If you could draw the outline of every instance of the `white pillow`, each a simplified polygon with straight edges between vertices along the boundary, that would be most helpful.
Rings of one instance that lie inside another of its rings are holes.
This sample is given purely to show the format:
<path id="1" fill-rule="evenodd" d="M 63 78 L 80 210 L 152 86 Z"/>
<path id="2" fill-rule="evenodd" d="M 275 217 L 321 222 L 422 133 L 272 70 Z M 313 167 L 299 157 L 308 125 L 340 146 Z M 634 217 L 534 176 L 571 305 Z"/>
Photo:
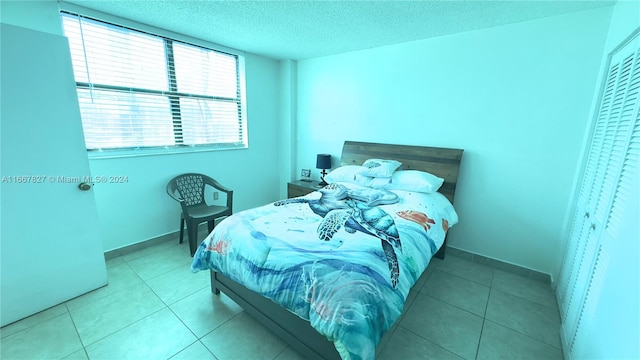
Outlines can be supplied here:
<path id="1" fill-rule="evenodd" d="M 360 175 L 359 172 L 361 170 L 361 166 L 355 165 L 347 165 L 336 168 L 324 177 L 327 183 L 346 182 L 365 186 L 369 186 L 373 179 L 373 178 Z"/>
<path id="2" fill-rule="evenodd" d="M 386 178 L 391 177 L 396 170 L 403 164 L 395 160 L 377 159 L 367 159 L 363 164 L 359 172 L 360 175 L 371 177 L 381 177 Z"/>
<path id="3" fill-rule="evenodd" d="M 402 170 L 394 172 L 389 183 L 383 186 L 385 189 L 412 191 L 426 193 L 432 193 L 437 192 L 445 180 L 427 172 L 415 170 Z"/>
<path id="4" fill-rule="evenodd" d="M 389 184 L 393 178 L 389 177 L 370 177 L 367 179 L 371 179 L 367 186 L 374 188 L 382 188 Z"/>

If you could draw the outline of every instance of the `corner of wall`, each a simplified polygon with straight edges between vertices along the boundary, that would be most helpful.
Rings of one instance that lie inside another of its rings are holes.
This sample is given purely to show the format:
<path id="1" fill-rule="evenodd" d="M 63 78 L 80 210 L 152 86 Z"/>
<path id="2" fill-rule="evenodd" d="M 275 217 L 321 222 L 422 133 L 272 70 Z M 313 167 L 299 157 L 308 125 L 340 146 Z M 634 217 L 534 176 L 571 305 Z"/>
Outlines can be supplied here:
<path id="1" fill-rule="evenodd" d="M 63 35 L 62 27 L 59 15 L 59 9 L 57 1 L 51 0 L 43 1 L 0 1 L 0 22 L 13 25 L 53 34 L 58 35 Z"/>
<path id="2" fill-rule="evenodd" d="M 297 62 L 294 60 L 282 60 L 279 62 L 280 74 L 280 92 L 279 96 L 280 100 L 279 108 L 280 118 L 279 134 L 281 139 L 279 155 L 280 198 L 286 197 L 286 183 L 295 178 L 296 174 L 295 164 L 296 158 L 296 131 L 297 97 Z"/>

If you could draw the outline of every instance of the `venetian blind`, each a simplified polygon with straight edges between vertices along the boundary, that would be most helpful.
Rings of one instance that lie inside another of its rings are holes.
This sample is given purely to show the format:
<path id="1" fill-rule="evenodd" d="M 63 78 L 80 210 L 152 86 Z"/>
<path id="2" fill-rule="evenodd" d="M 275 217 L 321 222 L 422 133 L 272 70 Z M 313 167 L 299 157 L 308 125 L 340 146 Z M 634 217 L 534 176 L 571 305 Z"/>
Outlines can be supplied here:
<path id="1" fill-rule="evenodd" d="M 239 56 L 201 47 L 160 36 L 139 31 L 69 13 L 61 13 L 65 35 L 69 41 L 87 150 L 132 149 L 159 147 L 210 146 L 229 148 L 247 147 L 246 124 L 243 109 Z"/>

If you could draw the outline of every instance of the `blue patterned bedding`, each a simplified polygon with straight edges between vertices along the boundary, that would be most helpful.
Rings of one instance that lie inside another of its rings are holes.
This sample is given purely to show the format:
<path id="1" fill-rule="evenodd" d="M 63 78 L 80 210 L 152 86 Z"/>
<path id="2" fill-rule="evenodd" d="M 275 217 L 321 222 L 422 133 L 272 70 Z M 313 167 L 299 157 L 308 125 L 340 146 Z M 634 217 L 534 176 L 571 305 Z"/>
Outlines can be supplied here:
<path id="1" fill-rule="evenodd" d="M 194 272 L 213 269 L 250 289 L 270 299 L 306 320 L 319 332 L 335 343 L 336 348 L 343 359 L 374 359 L 376 347 L 382 336 L 400 316 L 409 291 L 427 266 L 431 258 L 443 243 L 446 231 L 458 221 L 457 215 L 448 201 L 440 193 L 428 194 L 396 190 L 392 191 L 368 189 L 345 183 L 336 183 L 302 197 L 280 201 L 238 213 L 222 221 L 200 245 L 193 259 L 192 268 Z"/>

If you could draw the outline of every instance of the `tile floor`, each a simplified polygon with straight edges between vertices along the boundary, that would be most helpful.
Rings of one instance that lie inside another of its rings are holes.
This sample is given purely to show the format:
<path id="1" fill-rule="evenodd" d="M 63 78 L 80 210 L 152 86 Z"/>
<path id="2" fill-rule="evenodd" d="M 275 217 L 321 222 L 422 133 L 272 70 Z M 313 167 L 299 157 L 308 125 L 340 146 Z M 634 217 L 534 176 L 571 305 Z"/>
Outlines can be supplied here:
<path id="1" fill-rule="evenodd" d="M 0 359 L 302 359 L 299 355 L 249 316 L 236 304 L 224 295 L 216 296 L 210 292 L 208 272 L 193 274 L 189 271 L 190 258 L 187 244 L 178 245 L 176 240 L 167 242 L 107 261 L 109 285 L 2 328 L 0 344 Z M 406 312 L 395 331 L 382 346 L 379 359 L 562 359 L 559 335 L 559 316 L 554 296 L 546 284 L 449 255 L 445 260 L 434 259 L 408 299 Z"/>

